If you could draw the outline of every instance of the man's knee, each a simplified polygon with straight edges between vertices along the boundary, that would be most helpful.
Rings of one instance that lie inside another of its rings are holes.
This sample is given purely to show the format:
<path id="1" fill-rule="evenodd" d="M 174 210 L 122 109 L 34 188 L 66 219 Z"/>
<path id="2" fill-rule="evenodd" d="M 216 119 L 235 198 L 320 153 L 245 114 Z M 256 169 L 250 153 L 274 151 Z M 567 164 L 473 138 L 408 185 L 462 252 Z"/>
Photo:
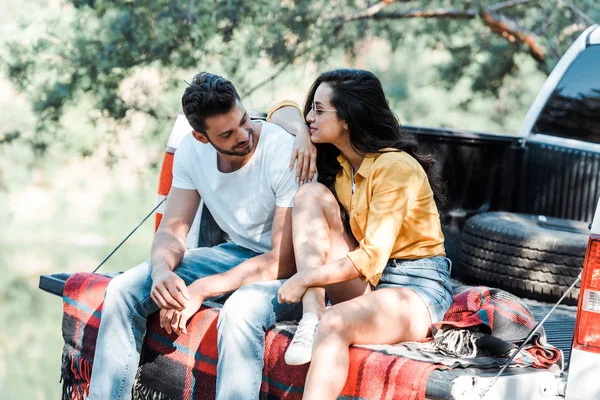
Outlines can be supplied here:
<path id="1" fill-rule="evenodd" d="M 274 317 L 272 311 L 272 301 L 276 301 L 276 289 L 274 294 L 270 294 L 271 291 L 263 282 L 247 285 L 235 291 L 225 302 L 220 312 L 218 326 L 219 327 L 224 324 L 241 327 L 246 326 L 263 329 L 267 328 L 273 322 Z"/>
<path id="2" fill-rule="evenodd" d="M 150 270 L 148 265 L 144 263 L 133 268 L 111 279 L 107 286 L 105 293 L 105 301 L 114 302 L 119 302 L 123 301 L 127 302 L 134 301 L 132 302 L 141 301 L 150 295 L 149 291 L 151 287 Z"/>
<path id="3" fill-rule="evenodd" d="M 113 299 L 125 297 L 129 292 L 129 287 L 128 280 L 124 278 L 125 273 L 117 276 L 111 279 L 106 288 L 105 295 L 105 299 Z"/>

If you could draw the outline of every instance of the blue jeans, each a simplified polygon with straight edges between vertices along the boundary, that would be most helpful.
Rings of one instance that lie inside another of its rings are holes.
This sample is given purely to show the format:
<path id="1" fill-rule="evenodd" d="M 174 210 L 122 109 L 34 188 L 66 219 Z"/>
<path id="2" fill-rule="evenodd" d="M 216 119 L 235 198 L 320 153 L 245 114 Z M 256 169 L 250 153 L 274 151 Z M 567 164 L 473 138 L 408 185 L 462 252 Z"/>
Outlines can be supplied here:
<path id="1" fill-rule="evenodd" d="M 264 361 L 265 331 L 280 320 L 295 319 L 301 316 L 301 304 L 277 304 L 277 291 L 284 281 L 269 281 L 252 284 L 239 289 L 225 301 L 218 320 L 217 399 L 258 399 Z M 152 283 L 150 262 L 147 261 L 112 279 L 106 290 L 94 359 L 89 398 L 97 400 L 130 398 L 139 361 L 141 349 L 146 330 L 148 316 L 160 309 L 150 297 Z M 187 251 L 182 261 L 175 271 L 188 285 L 200 278 L 226 272 L 246 260 L 259 254 L 230 243 L 226 243 L 212 248 L 200 248 Z"/>
<path id="2" fill-rule="evenodd" d="M 451 260 L 444 256 L 436 256 L 434 257 L 417 259 L 413 260 L 390 259 L 383 272 L 379 282 L 375 289 L 403 287 L 411 289 L 419 295 L 426 305 L 429 311 L 432 323 L 440 322 L 449 308 L 452 302 L 452 288 L 450 280 L 451 266 Z"/>

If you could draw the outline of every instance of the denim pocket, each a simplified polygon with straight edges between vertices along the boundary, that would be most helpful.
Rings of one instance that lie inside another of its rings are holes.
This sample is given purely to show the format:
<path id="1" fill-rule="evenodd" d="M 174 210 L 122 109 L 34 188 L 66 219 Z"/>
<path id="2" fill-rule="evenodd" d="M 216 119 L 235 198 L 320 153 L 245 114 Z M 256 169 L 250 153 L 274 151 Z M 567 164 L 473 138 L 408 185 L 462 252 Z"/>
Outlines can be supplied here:
<path id="1" fill-rule="evenodd" d="M 415 286 L 424 288 L 435 293 L 437 302 L 442 302 L 443 298 L 447 296 L 447 292 L 451 290 L 449 270 L 449 261 L 444 257 L 434 257 L 425 259 L 409 260 L 399 260 L 401 259 L 390 260 L 382 276 L 382 280 L 384 284 L 394 284 L 406 286 Z"/>
<path id="2" fill-rule="evenodd" d="M 447 271 L 447 261 L 443 258 L 434 257 L 436 258 L 430 258 L 414 260 L 401 260 L 397 259 L 390 262 L 388 266 L 400 273 L 410 276 L 427 278 L 430 279 L 439 280 L 443 272 Z"/>

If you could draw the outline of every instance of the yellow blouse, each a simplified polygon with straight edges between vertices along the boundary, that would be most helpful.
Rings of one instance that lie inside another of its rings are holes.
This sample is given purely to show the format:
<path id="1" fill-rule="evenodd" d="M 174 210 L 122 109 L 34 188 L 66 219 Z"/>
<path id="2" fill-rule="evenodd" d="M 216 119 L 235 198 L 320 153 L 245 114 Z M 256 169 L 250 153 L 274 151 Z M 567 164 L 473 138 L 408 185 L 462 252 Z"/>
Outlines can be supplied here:
<path id="1" fill-rule="evenodd" d="M 362 281 L 367 281 L 376 286 L 387 263 L 390 258 L 414 259 L 445 255 L 444 242 L 439 215 L 425 171 L 417 161 L 407 153 L 390 149 L 392 151 L 380 154 L 372 153 L 367 154 L 355 176 L 355 190 L 352 194 L 352 168 L 348 160 L 342 155 L 337 156 L 342 168 L 336 177 L 335 187 L 338 199 L 349 215 L 352 232 L 359 244 L 358 248 L 348 253 L 349 258 L 360 273 Z M 296 103 L 286 100 L 271 108 L 268 114 L 268 122 L 276 110 L 285 106 L 292 106 L 300 109 Z"/>
<path id="2" fill-rule="evenodd" d="M 445 255 L 444 242 L 439 215 L 425 171 L 415 159 L 405 152 L 392 151 L 380 154 L 371 153 L 367 154 L 355 176 L 355 190 L 352 194 L 352 171 L 350 162 L 342 155 L 338 156 L 342 169 L 336 177 L 335 188 L 339 200 L 349 215 L 352 232 L 359 244 L 358 248 L 347 255 L 361 274 L 361 279 L 376 286 L 387 263 L 390 258 L 414 259 Z"/>

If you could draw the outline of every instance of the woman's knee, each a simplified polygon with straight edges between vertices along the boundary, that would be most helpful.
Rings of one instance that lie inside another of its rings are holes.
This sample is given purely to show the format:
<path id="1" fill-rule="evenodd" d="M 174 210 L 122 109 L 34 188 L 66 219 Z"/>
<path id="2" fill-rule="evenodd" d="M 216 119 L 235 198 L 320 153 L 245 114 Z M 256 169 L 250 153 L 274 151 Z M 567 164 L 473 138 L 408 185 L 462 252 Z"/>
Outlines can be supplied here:
<path id="1" fill-rule="evenodd" d="M 318 209 L 321 209 L 327 217 L 327 219 L 339 219 L 340 213 L 340 207 L 333 193 L 324 185 L 320 183 L 309 183 L 300 187 L 297 192 L 294 199 L 294 204 L 293 215 L 296 216 L 303 215 L 307 211 Z"/>
<path id="2" fill-rule="evenodd" d="M 295 205 L 301 205 L 322 204 L 326 204 L 330 202 L 337 204 L 335 198 L 329 189 L 324 185 L 320 183 L 316 182 L 312 182 L 301 186 L 296 193 L 294 201 Z"/>
<path id="3" fill-rule="evenodd" d="M 349 339 L 348 333 L 350 328 L 345 317 L 340 313 L 336 312 L 335 309 L 328 309 L 322 317 L 319 322 L 318 331 L 318 336 L 323 337 L 333 335 L 340 336 L 345 339 Z"/>

